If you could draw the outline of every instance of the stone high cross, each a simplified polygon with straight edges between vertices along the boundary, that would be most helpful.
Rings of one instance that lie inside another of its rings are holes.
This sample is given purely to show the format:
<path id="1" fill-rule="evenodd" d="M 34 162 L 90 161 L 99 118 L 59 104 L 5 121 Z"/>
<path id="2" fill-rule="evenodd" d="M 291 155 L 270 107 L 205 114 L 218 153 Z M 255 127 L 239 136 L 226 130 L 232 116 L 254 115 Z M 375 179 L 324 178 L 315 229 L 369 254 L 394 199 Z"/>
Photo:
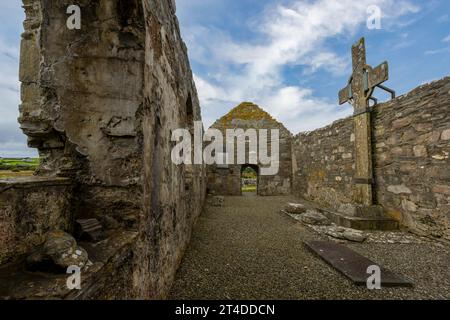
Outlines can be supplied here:
<path id="1" fill-rule="evenodd" d="M 373 205 L 372 185 L 373 181 L 372 155 L 371 142 L 371 120 L 369 100 L 377 101 L 372 96 L 374 90 L 377 86 L 392 93 L 394 92 L 380 85 L 388 79 L 388 64 L 385 62 L 377 67 L 373 68 L 366 64 L 366 56 L 365 41 L 363 37 L 361 40 L 352 47 L 352 55 L 353 73 L 346 88 L 342 89 L 339 93 L 339 104 L 350 102 L 353 106 L 355 110 L 354 116 L 355 126 L 355 136 L 356 174 L 354 178 L 356 189 L 354 196 L 355 202 L 360 205 L 369 207 Z"/>

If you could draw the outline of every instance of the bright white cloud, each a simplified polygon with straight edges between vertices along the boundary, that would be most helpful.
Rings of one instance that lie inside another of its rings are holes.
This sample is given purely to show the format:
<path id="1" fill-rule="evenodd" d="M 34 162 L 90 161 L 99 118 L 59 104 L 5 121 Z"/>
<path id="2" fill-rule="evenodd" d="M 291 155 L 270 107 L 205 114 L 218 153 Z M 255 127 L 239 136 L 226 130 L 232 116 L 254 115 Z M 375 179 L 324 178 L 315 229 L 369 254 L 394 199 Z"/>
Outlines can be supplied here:
<path id="1" fill-rule="evenodd" d="M 450 35 L 449 35 L 442 40 L 444 42 L 450 42 Z"/>
<path id="2" fill-rule="evenodd" d="M 19 48 L 8 44 L 0 37 L 0 68 L 1 72 L 0 83 L 0 95 L 1 99 L 0 106 L 0 157 L 13 157 L 36 156 L 36 150 L 27 148 L 26 137 L 20 129 L 17 120 L 19 113 L 18 109 L 20 102 L 20 83 L 18 78 L 19 60 Z"/>
<path id="3" fill-rule="evenodd" d="M 306 76 L 320 69 L 328 71 L 332 75 L 342 75 L 349 67 L 349 57 L 341 57 L 328 46 L 328 39 L 346 35 L 354 36 L 359 28 L 366 25 L 367 16 L 367 6 L 375 4 L 382 8 L 384 28 L 388 28 L 397 21 L 397 17 L 420 10 L 408 1 L 380 0 L 345 0 L 339 1 L 327 0 L 317 1 L 293 1 L 286 5 L 277 3 L 267 10 L 261 18 L 257 30 L 259 39 L 265 39 L 257 43 L 235 41 L 231 36 L 222 31 L 210 30 L 203 26 L 191 26 L 185 32 L 191 58 L 208 69 L 215 70 L 209 74 L 195 77 L 205 117 L 206 126 L 212 125 L 213 119 L 225 113 L 233 106 L 243 101 L 252 101 L 259 104 L 285 124 L 294 132 L 313 129 L 350 113 L 350 108 L 338 109 L 335 104 L 316 97 L 312 90 L 298 86 L 286 85 L 283 75 L 284 69 L 289 66 L 301 66 Z"/>
<path id="4" fill-rule="evenodd" d="M 445 53 L 450 53 L 450 47 L 447 47 L 438 49 L 430 50 L 425 51 L 425 55 L 433 55 Z"/>
<path id="5" fill-rule="evenodd" d="M 16 120 L 18 113 L 18 107 L 20 99 L 20 86 L 18 76 L 18 63 L 19 49 L 15 47 L 9 46 L 0 37 L 0 68 L 2 75 L 0 78 L 0 96 L 2 97 L 0 105 L 0 113 L 2 116 L 0 122 L 9 122 L 12 120 Z"/>

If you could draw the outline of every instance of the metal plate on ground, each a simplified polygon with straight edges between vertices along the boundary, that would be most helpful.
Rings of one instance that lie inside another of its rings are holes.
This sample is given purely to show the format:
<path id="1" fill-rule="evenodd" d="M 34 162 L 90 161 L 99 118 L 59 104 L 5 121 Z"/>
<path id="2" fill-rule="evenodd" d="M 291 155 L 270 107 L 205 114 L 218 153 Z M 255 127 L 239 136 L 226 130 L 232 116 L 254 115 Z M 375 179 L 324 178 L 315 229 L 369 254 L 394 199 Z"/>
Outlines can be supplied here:
<path id="1" fill-rule="evenodd" d="M 359 254 L 347 247 L 339 244 L 327 241 L 312 241 L 310 242 L 305 242 L 306 245 L 328 263 L 351 280 L 353 282 L 358 285 L 367 285 L 367 279 L 371 276 L 367 272 L 368 267 L 375 265 L 379 266 L 378 264 Z M 412 287 L 414 283 L 389 271 L 380 266 L 381 272 L 381 287 Z"/>

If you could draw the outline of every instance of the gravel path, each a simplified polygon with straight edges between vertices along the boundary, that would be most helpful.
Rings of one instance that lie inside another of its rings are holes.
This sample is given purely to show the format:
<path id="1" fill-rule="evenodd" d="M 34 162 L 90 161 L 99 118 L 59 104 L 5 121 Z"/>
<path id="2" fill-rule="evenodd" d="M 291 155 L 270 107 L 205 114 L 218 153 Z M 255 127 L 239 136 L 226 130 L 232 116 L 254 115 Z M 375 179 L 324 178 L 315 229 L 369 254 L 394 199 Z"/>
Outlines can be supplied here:
<path id="1" fill-rule="evenodd" d="M 384 288 L 379 291 L 370 291 L 363 287 L 357 287 L 327 264 L 308 250 L 302 240 L 321 239 L 321 235 L 315 232 L 279 212 L 286 202 L 295 201 L 292 197 L 226 197 L 223 208 L 208 207 L 199 219 L 194 231 L 192 240 L 177 275 L 170 297 L 172 299 L 413 299 L 450 299 L 450 255 L 448 247 L 431 243 L 392 244 L 386 243 L 350 244 L 351 248 L 389 269 L 414 280 L 415 288 Z"/>

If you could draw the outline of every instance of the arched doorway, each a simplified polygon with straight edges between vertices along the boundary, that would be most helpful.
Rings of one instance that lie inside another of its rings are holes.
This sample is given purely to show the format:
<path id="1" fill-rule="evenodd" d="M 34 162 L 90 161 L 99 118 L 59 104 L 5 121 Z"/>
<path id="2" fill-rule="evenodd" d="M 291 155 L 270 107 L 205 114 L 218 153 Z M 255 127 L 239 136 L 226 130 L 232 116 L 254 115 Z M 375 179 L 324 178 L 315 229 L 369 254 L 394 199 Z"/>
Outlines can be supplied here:
<path id="1" fill-rule="evenodd" d="M 257 165 L 245 164 L 247 165 L 242 165 L 241 170 L 241 194 L 244 196 L 257 196 L 258 194 L 259 167 Z"/>

